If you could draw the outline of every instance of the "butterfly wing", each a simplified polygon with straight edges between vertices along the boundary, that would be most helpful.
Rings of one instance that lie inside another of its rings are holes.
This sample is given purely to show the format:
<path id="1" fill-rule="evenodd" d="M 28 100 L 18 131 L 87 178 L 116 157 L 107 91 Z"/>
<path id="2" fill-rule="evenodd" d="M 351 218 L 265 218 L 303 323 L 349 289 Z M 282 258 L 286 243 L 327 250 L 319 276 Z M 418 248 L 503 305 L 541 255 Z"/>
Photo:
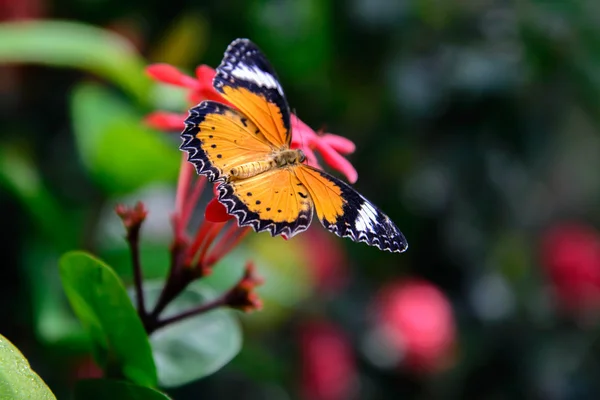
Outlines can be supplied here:
<path id="1" fill-rule="evenodd" d="M 319 219 L 325 228 L 341 237 L 348 237 L 354 241 L 363 242 L 383 250 L 394 252 L 402 252 L 406 250 L 408 245 L 404 236 L 391 219 L 350 186 L 338 179 L 322 171 L 301 163 L 294 169 L 299 180 L 308 191 L 313 201 Z"/>
<path id="2" fill-rule="evenodd" d="M 257 232 L 268 231 L 274 236 L 281 234 L 291 237 L 307 229 L 312 219 L 313 211 L 313 203 L 307 190 L 289 167 L 271 170 L 247 179 L 221 183 L 217 188 L 219 192 L 218 200 L 225 205 L 228 213 L 236 216 L 240 226 L 252 226 Z"/>
<path id="3" fill-rule="evenodd" d="M 266 158 L 274 149 L 255 124 L 238 111 L 218 102 L 206 101 L 191 109 L 188 117 L 185 122 L 186 127 L 182 134 L 183 143 L 180 148 L 189 153 L 188 160 L 194 163 L 199 174 L 206 175 L 210 181 L 222 181 L 227 177 L 231 168 L 246 163 Z"/>
<path id="4" fill-rule="evenodd" d="M 243 113 L 248 116 L 272 144 L 278 148 L 285 146 L 289 147 L 291 139 L 290 128 L 290 113 L 288 104 L 281 86 L 273 69 L 266 58 L 255 44 L 247 39 L 237 39 L 231 43 L 226 51 L 222 62 L 219 66 L 213 82 L 214 88 Z"/>

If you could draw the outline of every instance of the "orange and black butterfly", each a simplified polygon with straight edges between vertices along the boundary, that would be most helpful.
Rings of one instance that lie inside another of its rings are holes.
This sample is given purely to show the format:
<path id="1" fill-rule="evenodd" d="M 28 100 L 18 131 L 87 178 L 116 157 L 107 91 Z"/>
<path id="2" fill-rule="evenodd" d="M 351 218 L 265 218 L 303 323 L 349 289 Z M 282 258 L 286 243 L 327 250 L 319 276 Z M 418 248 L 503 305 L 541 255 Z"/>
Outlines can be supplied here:
<path id="1" fill-rule="evenodd" d="M 391 220 L 375 206 L 347 184 L 323 171 L 304 164 L 305 157 L 302 151 L 290 149 L 291 136 L 290 109 L 275 73 L 264 55 L 252 42 L 246 39 L 237 39 L 230 44 L 219 67 L 213 82 L 214 88 L 237 109 L 212 101 L 204 101 L 191 109 L 183 132 L 181 149 L 189 153 L 188 159 L 195 165 L 198 173 L 207 176 L 208 180 L 218 182 L 218 199 L 226 208 L 228 213 L 236 217 L 240 226 L 252 226 L 256 232 L 269 231 L 273 236 L 282 234 L 291 237 L 307 229 L 311 222 L 314 209 L 324 227 L 339 236 L 366 243 L 387 251 L 402 252 L 407 249 L 407 243 L 403 235 Z"/>

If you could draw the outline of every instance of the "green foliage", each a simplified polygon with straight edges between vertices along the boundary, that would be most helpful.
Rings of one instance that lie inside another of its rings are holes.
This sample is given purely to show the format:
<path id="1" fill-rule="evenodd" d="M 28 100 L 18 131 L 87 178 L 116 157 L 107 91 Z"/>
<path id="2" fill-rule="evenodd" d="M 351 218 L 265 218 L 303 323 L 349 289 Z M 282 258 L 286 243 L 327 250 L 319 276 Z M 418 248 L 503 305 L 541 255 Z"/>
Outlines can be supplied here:
<path id="1" fill-rule="evenodd" d="M 106 30 L 79 23 L 63 21 L 38 21 L 23 23 L 5 23 L 0 26 L 0 62 L 36 63 L 57 66 L 77 68 L 97 74 L 119 85 L 133 95 L 141 102 L 146 102 L 150 83 L 143 71 L 145 63 L 140 57 L 134 47 L 121 36 Z"/>
<path id="2" fill-rule="evenodd" d="M 30 242 L 24 261 L 29 287 L 32 292 L 31 303 L 36 335 L 44 343 L 50 345 L 61 345 L 63 354 L 67 353 L 84 354 L 90 350 L 90 339 L 73 313 L 65 296 L 56 266 L 60 253 L 43 241 L 39 240 Z"/>
<path id="3" fill-rule="evenodd" d="M 242 343 L 242 337 L 239 325 L 231 311 L 226 309 L 216 309 L 158 330 L 151 335 L 151 341 L 158 372 L 158 379 L 161 386 L 166 387 L 175 387 L 191 382 L 216 372 L 231 360 L 240 350 Z M 215 298 L 214 293 L 208 288 L 199 284 L 187 289 L 166 308 L 163 316 L 168 317 L 188 310 Z M 148 284 L 145 291 L 149 304 L 153 303 L 160 293 L 161 285 Z"/>
<path id="4" fill-rule="evenodd" d="M 56 398 L 40 377 L 32 370 L 27 360 L 19 350 L 7 339 L 0 334 L 0 398 L 4 400 L 28 400 L 32 399 L 39 400 L 51 400 Z"/>
<path id="5" fill-rule="evenodd" d="M 118 276 L 106 265 L 97 259 L 83 252 L 69 252 L 60 259 L 60 273 L 65 291 L 75 313 L 92 339 L 94 356 L 99 365 L 103 366 L 109 375 L 124 376 L 136 383 L 146 386 L 156 386 L 156 371 L 149 342 L 143 326 Z"/>
<path id="6" fill-rule="evenodd" d="M 344 4 L 343 13 L 330 1 L 256 0 L 237 2 L 235 14 L 218 2 L 191 3 L 167 16 L 161 2 L 130 3 L 60 0 L 51 9 L 77 22 L 43 20 L 0 24 L 0 64 L 12 63 L 0 85 L 3 96 L 0 108 L 0 203 L 11 212 L 1 218 L 8 236 L 0 282 L 0 300 L 9 307 L 1 326 L 22 333 L 26 349 L 31 363 L 60 398 L 74 374 L 68 366 L 92 347 L 110 367 L 130 360 L 117 359 L 109 325 L 125 310 L 129 323 L 137 317 L 116 276 L 94 266 L 97 276 L 77 276 L 76 307 L 86 317 L 82 328 L 63 295 L 56 266 L 58 255 L 71 248 L 94 249 L 125 282 L 131 281 L 131 259 L 125 241 L 103 244 L 119 222 L 109 211 L 116 200 L 134 202 L 147 186 L 159 182 L 174 185 L 180 157 L 178 137 L 153 133 L 140 122 L 146 112 L 159 109 L 183 113 L 189 105 L 184 87 L 152 84 L 143 71 L 148 62 L 167 62 L 191 74 L 199 64 L 218 65 L 226 45 L 235 37 L 249 37 L 263 49 L 279 75 L 292 109 L 310 126 L 346 136 L 358 145 L 350 159 L 359 172 L 357 188 L 390 216 L 408 237 L 411 249 L 400 257 L 341 240 L 350 255 L 339 270 L 350 286 L 332 290 L 320 281 L 315 291 L 315 267 L 299 260 L 313 250 L 296 238 L 286 242 L 253 233 L 202 282 L 222 292 L 233 285 L 246 261 L 252 258 L 266 283 L 258 289 L 265 310 L 245 317 L 244 348 L 227 368 L 207 377 L 234 356 L 242 341 L 238 325 L 228 311 L 225 322 L 211 319 L 222 310 L 160 329 L 147 340 L 138 319 L 130 348 L 137 353 L 142 342 L 145 366 L 153 350 L 159 383 L 172 387 L 204 377 L 206 381 L 171 390 L 178 399 L 239 397 L 240 386 L 247 398 L 299 397 L 298 373 L 307 362 L 299 333 L 308 319 L 331 320 L 351 338 L 359 384 L 351 387 L 356 398 L 599 398 L 600 346 L 593 344 L 598 332 L 597 308 L 586 309 L 583 317 L 561 306 L 560 285 L 571 287 L 573 278 L 590 276 L 588 284 L 568 291 L 572 297 L 597 287 L 591 272 L 567 272 L 555 282 L 545 269 L 540 247 L 545 230 L 561 220 L 587 221 L 597 229 L 600 218 L 600 156 L 600 35 L 596 0 L 499 2 L 425 0 L 387 1 L 355 0 Z M 411 276 L 434 282 L 450 298 L 456 318 L 457 343 L 450 374 L 401 374 L 397 364 L 386 370 L 387 354 L 369 353 L 364 345 L 372 335 L 373 300 L 382 286 Z M 151 197 L 149 220 L 142 228 L 141 256 L 145 278 L 163 278 L 168 267 L 171 203 Z M 76 397 L 164 396 L 126 382 L 98 380 L 76 384 Z M 192 286 L 173 306 L 182 311 L 212 297 Z M 106 297 L 91 306 L 105 278 L 118 285 L 119 312 Z M 596 252 L 583 249 L 565 253 L 597 270 Z M 57 152 L 65 157 L 58 163 L 40 157 Z M 124 36 L 132 36 L 143 51 L 143 58 Z M 68 68 L 20 68 L 22 63 Z M 125 338 L 118 338 L 116 347 L 124 354 Z M 326 351 L 313 364 L 332 360 Z M 165 219 L 159 224 L 149 221 L 159 212 Z M 235 340 L 221 335 L 228 324 Z M 148 286 L 151 301 L 159 289 Z"/>
<path id="7" fill-rule="evenodd" d="M 250 21 L 254 41 L 261 44 L 261 48 L 269 55 L 269 59 L 278 66 L 278 71 L 284 71 L 290 80 L 302 82 L 317 87 L 325 82 L 317 80 L 330 66 L 332 50 L 331 16 L 333 12 L 331 3 L 317 0 L 307 0 L 303 2 L 291 2 L 287 4 L 289 8 L 285 15 L 279 14 L 271 2 L 263 0 L 252 0 L 249 7 L 252 17 Z M 307 26 L 311 29 L 301 29 Z"/>
<path id="8" fill-rule="evenodd" d="M 38 169 L 31 159 L 31 155 L 14 145 L 3 142 L 0 146 L 0 187 L 3 187 L 15 196 L 24 205 L 24 209 L 28 212 L 35 225 L 46 238 L 53 241 L 56 246 L 61 247 L 65 246 L 73 240 L 75 233 L 70 223 L 73 215 L 65 212 L 54 196 L 45 185 Z M 56 235 L 55 231 L 56 226 L 64 227 L 60 235 Z"/>
<path id="9" fill-rule="evenodd" d="M 115 380 L 99 379 L 90 379 L 86 380 L 79 380 L 76 384 L 73 396 L 74 400 L 104 400 L 108 399 L 113 400 L 169 400 L 169 397 L 159 391 L 146 387 L 133 384 L 129 382 Z"/>
<path id="10" fill-rule="evenodd" d="M 134 111 L 131 106 L 101 86 L 92 84 L 81 84 L 73 92 L 71 104 L 75 137 L 81 159 L 97 183 L 109 193 L 127 193 L 153 182 L 172 182 L 176 180 L 180 159 L 176 141 L 170 142 L 166 136 L 162 136 L 141 124 L 142 115 Z"/>

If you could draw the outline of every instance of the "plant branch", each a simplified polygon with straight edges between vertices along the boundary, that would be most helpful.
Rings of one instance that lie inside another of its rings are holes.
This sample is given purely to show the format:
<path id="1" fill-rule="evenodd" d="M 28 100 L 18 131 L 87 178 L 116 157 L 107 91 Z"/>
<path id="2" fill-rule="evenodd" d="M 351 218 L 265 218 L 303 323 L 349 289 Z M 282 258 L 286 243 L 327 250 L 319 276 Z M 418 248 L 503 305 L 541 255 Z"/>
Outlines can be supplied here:
<path id="1" fill-rule="evenodd" d="M 136 292 L 137 309 L 142 321 L 145 321 L 147 314 L 145 306 L 143 287 L 143 280 L 141 263 L 140 258 L 139 239 L 139 235 L 141 224 L 137 224 L 128 229 L 127 240 L 130 248 L 134 280 L 135 294 Z"/>
<path id="2" fill-rule="evenodd" d="M 195 316 L 206 312 L 219 307 L 227 305 L 227 294 L 226 294 L 211 301 L 176 315 L 157 321 L 154 326 L 148 328 L 149 334 L 160 328 L 173 323 L 178 322 L 187 318 Z"/>
<path id="3" fill-rule="evenodd" d="M 186 273 L 190 271 L 183 268 L 184 251 L 185 247 L 183 243 L 175 241 L 171 249 L 171 254 L 170 269 L 168 277 L 153 311 L 150 315 L 151 319 L 155 322 L 158 318 L 160 314 L 164 309 L 195 277 Z"/>

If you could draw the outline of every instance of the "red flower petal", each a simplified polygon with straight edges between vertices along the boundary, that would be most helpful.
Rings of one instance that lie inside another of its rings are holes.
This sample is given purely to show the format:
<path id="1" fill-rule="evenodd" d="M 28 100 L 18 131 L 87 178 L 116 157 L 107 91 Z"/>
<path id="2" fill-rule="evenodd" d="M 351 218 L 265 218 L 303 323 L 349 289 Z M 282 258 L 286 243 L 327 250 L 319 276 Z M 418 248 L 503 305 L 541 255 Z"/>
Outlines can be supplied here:
<path id="1" fill-rule="evenodd" d="M 196 71 L 196 76 L 200 85 L 205 86 L 212 87 L 212 82 L 216 74 L 216 70 L 204 64 L 197 67 L 195 73 Z"/>
<path id="2" fill-rule="evenodd" d="M 194 89 L 198 87 L 199 84 L 197 80 L 189 76 L 184 74 L 176 68 L 168 64 L 161 63 L 149 65 L 146 69 L 147 74 L 154 79 L 161 82 Z"/>
<path id="3" fill-rule="evenodd" d="M 323 321 L 319 322 L 315 321 L 303 324 L 300 328 L 300 338 L 301 382 L 302 398 L 313 400 L 343 400 L 353 398 L 357 388 L 356 363 L 350 340 L 342 329 L 330 322 Z"/>
<path id="4" fill-rule="evenodd" d="M 211 87 L 202 88 L 192 91 L 188 94 L 188 100 L 191 105 L 196 105 L 205 100 L 210 100 L 225 104 L 233 108 L 236 108 L 229 102 L 222 97 L 215 89 Z"/>
<path id="5" fill-rule="evenodd" d="M 321 154 L 325 162 L 338 171 L 344 174 L 347 178 L 350 183 L 355 183 L 358 178 L 358 174 L 356 170 L 349 161 L 342 156 L 333 149 L 325 142 L 319 141 L 317 144 L 317 148 Z"/>
<path id="6" fill-rule="evenodd" d="M 296 144 L 300 147 L 308 147 L 313 144 L 314 140 L 318 140 L 318 137 L 314 131 L 307 125 L 296 116 L 297 115 L 292 114 L 291 118 L 292 128 L 292 142 Z"/>
<path id="7" fill-rule="evenodd" d="M 308 165 L 319 167 L 318 161 L 315 154 L 312 149 L 318 150 L 321 154 L 325 162 L 335 169 L 344 174 L 350 183 L 355 183 L 358 178 L 357 172 L 349 161 L 344 158 L 340 153 L 347 154 L 352 152 L 356 149 L 354 143 L 347 139 L 337 135 L 327 134 L 321 136 L 316 134 L 313 130 L 296 116 L 292 114 L 292 148 L 299 148 L 303 150 L 307 158 Z"/>
<path id="8" fill-rule="evenodd" d="M 545 232 L 542 239 L 541 248 L 541 260 L 552 285 L 558 301 L 566 310 L 588 318 L 593 317 L 597 318 L 600 313 L 600 235 L 592 226 L 576 223 L 563 223 L 555 226 Z"/>
<path id="9" fill-rule="evenodd" d="M 354 152 L 356 148 L 356 146 L 353 142 L 346 138 L 341 136 L 327 133 L 321 136 L 321 141 L 325 142 L 335 150 L 343 154 L 350 154 Z"/>
<path id="10" fill-rule="evenodd" d="M 225 207 L 214 197 L 208 204 L 205 211 L 205 216 L 206 220 L 215 223 L 220 223 L 225 222 L 234 217 L 229 215 Z"/>
<path id="11" fill-rule="evenodd" d="M 168 131 L 182 131 L 185 127 L 184 120 L 188 117 L 184 114 L 178 114 L 166 112 L 159 112 L 153 112 L 147 115 L 144 119 L 144 123 L 149 126 L 156 129 Z"/>
<path id="12" fill-rule="evenodd" d="M 320 227 L 315 225 L 306 231 L 299 239 L 305 251 L 305 257 L 307 261 L 307 268 L 317 289 L 324 292 L 337 292 L 347 283 L 349 276 L 348 268 L 349 262 L 340 240 Z"/>
<path id="13" fill-rule="evenodd" d="M 376 305 L 376 314 L 380 330 L 386 334 L 383 338 L 391 351 L 401 352 L 404 356 L 404 365 L 416 372 L 434 372 L 442 370 L 447 367 L 451 359 L 456 337 L 456 330 L 452 308 L 449 301 L 439 289 L 428 282 L 419 280 L 391 283 L 380 292 Z"/>

